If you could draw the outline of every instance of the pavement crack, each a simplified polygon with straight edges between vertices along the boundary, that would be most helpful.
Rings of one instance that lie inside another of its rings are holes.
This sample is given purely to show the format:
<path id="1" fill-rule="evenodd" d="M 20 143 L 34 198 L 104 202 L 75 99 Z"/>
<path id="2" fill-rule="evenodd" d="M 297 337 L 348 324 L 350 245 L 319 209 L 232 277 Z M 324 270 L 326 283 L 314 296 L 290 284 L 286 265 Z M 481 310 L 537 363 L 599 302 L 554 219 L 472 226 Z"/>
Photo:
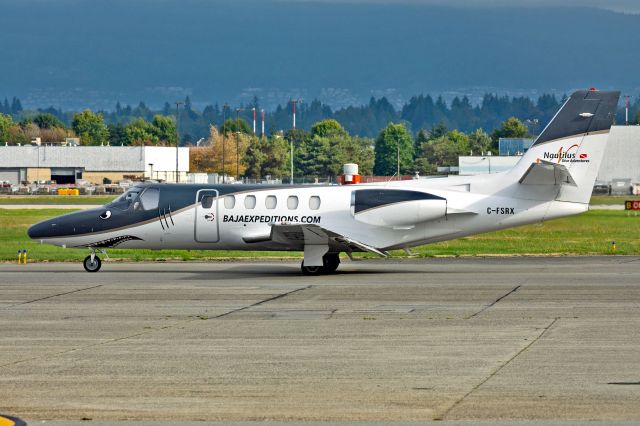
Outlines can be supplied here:
<path id="1" fill-rule="evenodd" d="M 96 285 L 94 286 L 88 287 L 74 290 L 66 292 L 59 293 L 44 297 L 27 301 L 14 304 L 1 308 L 5 310 L 15 307 L 24 305 L 41 301 L 53 298 L 70 294 L 88 290 L 97 288 L 103 285 Z"/>
<path id="2" fill-rule="evenodd" d="M 4 364 L 0 364 L 0 368 L 13 366 L 34 360 L 51 358 L 75 352 L 93 348 L 153 333 L 160 331 L 171 329 L 190 323 L 201 320 L 201 316 L 178 321 L 173 324 L 152 329 L 124 336 L 117 337 L 87 345 L 71 348 L 50 354 L 47 354 L 14 361 Z M 308 289 L 313 286 L 311 285 L 305 287 L 299 288 L 264 299 L 250 305 L 235 309 L 216 316 L 211 317 L 208 319 L 215 319 L 223 317 L 257 306 L 285 297 L 293 293 Z M 97 287 L 100 287 L 100 285 L 92 287 L 86 288 L 47 297 L 28 302 L 20 303 L 23 304 L 71 293 Z"/>
<path id="3" fill-rule="evenodd" d="M 489 309 L 510 295 L 516 292 L 521 288 L 522 284 L 521 284 L 511 289 L 511 290 L 494 301 L 480 310 L 476 312 L 465 319 L 470 319 L 475 317 L 479 315 L 485 311 Z"/>
<path id="4" fill-rule="evenodd" d="M 313 286 L 311 285 L 296 289 L 280 294 L 271 297 L 246 306 L 229 311 L 210 318 L 211 319 L 216 319 L 228 316 L 233 314 L 239 312 L 261 305 L 278 299 L 283 298 L 291 294 L 311 288 Z"/>
<path id="5" fill-rule="evenodd" d="M 464 400 L 481 387 L 492 378 L 496 376 L 502 369 L 514 361 L 518 357 L 526 351 L 537 342 L 559 321 L 560 317 L 555 317 L 548 325 L 541 330 L 543 331 L 528 344 L 495 370 L 488 376 L 477 384 L 469 391 L 456 401 L 440 415 L 434 418 L 434 420 L 443 420 L 447 415 L 464 401 Z"/>

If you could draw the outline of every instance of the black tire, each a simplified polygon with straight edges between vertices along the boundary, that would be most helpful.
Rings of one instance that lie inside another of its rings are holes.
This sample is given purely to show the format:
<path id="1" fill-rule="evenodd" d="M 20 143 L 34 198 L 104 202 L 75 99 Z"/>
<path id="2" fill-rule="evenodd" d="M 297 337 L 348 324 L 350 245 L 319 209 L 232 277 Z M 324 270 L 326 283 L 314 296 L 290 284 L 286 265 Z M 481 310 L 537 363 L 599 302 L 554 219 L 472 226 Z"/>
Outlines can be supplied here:
<path id="1" fill-rule="evenodd" d="M 329 274 L 335 272 L 339 266 L 340 262 L 339 253 L 330 253 L 323 256 L 323 262 L 324 264 L 322 268 L 324 273 Z"/>
<path id="2" fill-rule="evenodd" d="M 84 269 L 88 272 L 97 272 L 100 270 L 101 266 L 101 261 L 99 257 L 98 256 L 94 256 L 94 260 L 92 263 L 90 255 L 84 259 L 83 263 Z"/>
<path id="3" fill-rule="evenodd" d="M 302 262 L 301 267 L 302 274 L 306 276 L 317 276 L 322 274 L 323 272 L 323 267 L 321 266 L 304 266 L 304 262 Z"/>

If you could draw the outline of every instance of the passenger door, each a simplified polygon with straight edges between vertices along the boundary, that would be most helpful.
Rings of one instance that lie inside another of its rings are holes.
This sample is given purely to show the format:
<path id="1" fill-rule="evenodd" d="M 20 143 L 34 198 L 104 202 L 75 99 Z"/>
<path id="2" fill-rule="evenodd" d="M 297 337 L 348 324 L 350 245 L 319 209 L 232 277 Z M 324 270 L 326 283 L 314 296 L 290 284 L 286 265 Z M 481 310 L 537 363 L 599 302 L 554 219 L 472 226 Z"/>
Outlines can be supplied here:
<path id="1" fill-rule="evenodd" d="M 218 191 L 206 189 L 197 191 L 195 215 L 195 239 L 197 242 L 210 243 L 219 241 L 218 218 L 217 210 L 218 198 Z"/>

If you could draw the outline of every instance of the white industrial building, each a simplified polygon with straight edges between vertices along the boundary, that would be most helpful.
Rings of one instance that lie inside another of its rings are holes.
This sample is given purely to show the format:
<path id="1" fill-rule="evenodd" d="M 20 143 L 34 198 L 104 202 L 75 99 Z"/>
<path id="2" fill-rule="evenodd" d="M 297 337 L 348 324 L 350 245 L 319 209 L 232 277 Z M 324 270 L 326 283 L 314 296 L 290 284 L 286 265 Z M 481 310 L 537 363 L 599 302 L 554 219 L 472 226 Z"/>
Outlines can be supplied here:
<path id="1" fill-rule="evenodd" d="M 597 180 L 608 183 L 614 180 L 630 180 L 634 183 L 640 183 L 640 126 L 612 126 L 603 161 L 600 167 Z M 459 156 L 459 175 L 470 175 L 503 172 L 512 168 L 519 160 L 521 156 Z"/>
<path id="2" fill-rule="evenodd" d="M 125 179 L 135 179 L 152 178 L 175 183 L 177 175 L 181 182 L 185 182 L 189 167 L 189 148 L 180 148 L 170 147 L 137 146 L 133 147 L 101 146 L 65 146 L 28 145 L 24 146 L 0 146 L 0 181 L 7 181 L 15 185 L 22 182 L 55 181 L 59 184 L 72 184 L 81 179 L 100 185 L 105 177 L 115 182 Z M 178 172 L 176 175 L 176 154 L 178 158 Z"/>

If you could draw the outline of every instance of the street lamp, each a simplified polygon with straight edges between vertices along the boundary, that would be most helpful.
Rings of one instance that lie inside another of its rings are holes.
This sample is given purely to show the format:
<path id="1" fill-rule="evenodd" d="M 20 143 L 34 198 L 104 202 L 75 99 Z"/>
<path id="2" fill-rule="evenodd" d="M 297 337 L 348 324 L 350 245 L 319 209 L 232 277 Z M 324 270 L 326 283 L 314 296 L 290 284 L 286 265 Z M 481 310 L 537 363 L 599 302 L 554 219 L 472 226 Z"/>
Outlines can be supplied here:
<path id="1" fill-rule="evenodd" d="M 177 184 L 179 181 L 179 169 L 178 160 L 180 136 L 179 129 L 180 118 L 179 111 L 179 106 L 185 103 L 182 101 L 177 101 L 175 102 L 176 106 L 176 131 L 177 135 L 176 148 L 176 167 L 175 174 L 176 172 L 175 179 Z"/>
<path id="2" fill-rule="evenodd" d="M 245 110 L 241 108 L 236 108 L 236 161 L 236 180 L 239 180 L 239 138 L 240 134 L 239 117 L 239 112 Z"/>
<path id="3" fill-rule="evenodd" d="M 294 173 L 293 162 L 294 164 L 293 156 L 294 140 L 295 136 L 296 124 L 296 107 L 297 103 L 302 102 L 302 100 L 292 99 L 290 102 L 292 103 L 293 121 L 292 120 L 293 131 L 291 135 L 290 142 L 290 169 L 291 180 L 290 184 L 293 185 Z"/>
<path id="4" fill-rule="evenodd" d="M 400 178 L 400 144 L 398 140 L 397 145 L 397 179 L 399 182 Z"/>
<path id="5" fill-rule="evenodd" d="M 491 174 L 491 157 L 489 156 L 485 156 L 487 157 L 483 157 L 482 160 L 487 160 L 488 162 L 488 173 Z"/>
<path id="6" fill-rule="evenodd" d="M 223 106 L 223 122 L 222 139 L 223 143 L 222 150 L 222 175 L 223 185 L 225 182 L 225 152 L 226 148 L 225 147 L 226 143 L 225 139 L 226 135 L 226 110 L 230 108 L 228 104 L 226 102 Z"/>

